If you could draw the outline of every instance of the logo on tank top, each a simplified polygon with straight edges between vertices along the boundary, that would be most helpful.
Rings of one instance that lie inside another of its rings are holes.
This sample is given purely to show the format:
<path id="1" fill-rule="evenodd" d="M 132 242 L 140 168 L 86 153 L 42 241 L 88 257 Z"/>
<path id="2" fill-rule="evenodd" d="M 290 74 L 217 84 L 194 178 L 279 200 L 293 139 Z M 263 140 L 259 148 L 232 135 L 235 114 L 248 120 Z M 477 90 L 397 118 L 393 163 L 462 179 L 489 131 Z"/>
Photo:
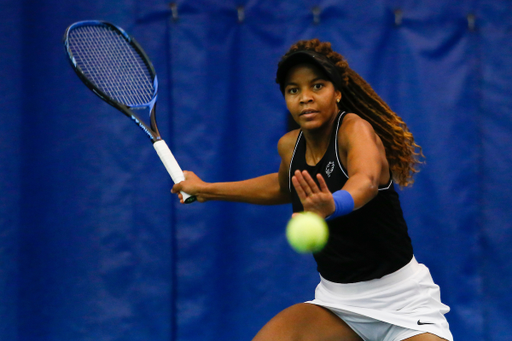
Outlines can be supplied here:
<path id="1" fill-rule="evenodd" d="M 327 165 L 325 171 L 325 172 L 328 177 L 330 177 L 334 170 L 335 164 L 333 161 L 330 161 Z"/>

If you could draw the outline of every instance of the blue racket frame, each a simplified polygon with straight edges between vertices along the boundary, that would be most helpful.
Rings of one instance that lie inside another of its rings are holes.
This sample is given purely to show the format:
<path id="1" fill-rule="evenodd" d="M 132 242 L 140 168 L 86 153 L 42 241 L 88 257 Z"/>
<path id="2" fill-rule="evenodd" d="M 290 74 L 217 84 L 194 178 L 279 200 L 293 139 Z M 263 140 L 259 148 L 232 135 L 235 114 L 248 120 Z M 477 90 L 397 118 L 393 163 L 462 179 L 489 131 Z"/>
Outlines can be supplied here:
<path id="1" fill-rule="evenodd" d="M 85 85 L 104 101 L 116 108 L 132 119 L 147 135 L 153 143 L 162 139 L 157 127 L 155 111 L 158 94 L 158 78 L 154 68 L 149 58 L 145 52 L 135 39 L 127 34 L 123 29 L 113 24 L 104 21 L 96 20 L 88 20 L 74 23 L 67 28 L 63 38 L 65 51 L 68 57 L 69 62 L 76 73 Z M 154 92 L 150 101 L 142 104 L 128 104 L 122 103 L 114 99 L 95 85 L 86 75 L 84 71 L 80 68 L 70 47 L 70 33 L 74 30 L 80 27 L 96 27 L 102 26 L 116 32 L 126 40 L 134 49 L 138 53 L 142 60 L 146 65 L 153 79 Z M 145 109 L 149 108 L 149 115 L 150 121 L 148 125 L 131 110 Z"/>

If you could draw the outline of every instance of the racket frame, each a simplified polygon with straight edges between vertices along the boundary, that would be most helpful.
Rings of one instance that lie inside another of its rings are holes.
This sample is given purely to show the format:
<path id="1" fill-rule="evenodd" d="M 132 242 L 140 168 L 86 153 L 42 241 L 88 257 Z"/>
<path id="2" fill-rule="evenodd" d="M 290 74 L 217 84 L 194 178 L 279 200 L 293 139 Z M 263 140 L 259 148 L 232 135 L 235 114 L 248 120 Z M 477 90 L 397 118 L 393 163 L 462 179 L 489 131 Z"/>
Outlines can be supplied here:
<path id="1" fill-rule="evenodd" d="M 153 143 L 162 139 L 158 130 L 156 122 L 156 115 L 155 110 L 158 93 L 158 78 L 155 70 L 148 56 L 137 41 L 126 33 L 122 28 L 104 21 L 94 20 L 76 22 L 66 29 L 64 36 L 64 47 L 70 63 L 73 69 L 78 76 L 87 87 L 103 100 L 114 107 L 133 120 L 148 136 Z M 115 100 L 93 84 L 80 68 L 69 45 L 69 36 L 71 31 L 76 28 L 84 26 L 105 26 L 117 32 L 143 57 L 141 58 L 148 68 L 153 79 L 154 93 L 151 101 L 145 104 L 139 105 L 128 106 Z M 150 122 L 149 126 L 138 116 L 131 110 L 139 110 L 145 108 L 149 109 Z"/>
<path id="2" fill-rule="evenodd" d="M 168 172 L 175 183 L 183 181 L 184 177 L 182 171 L 164 140 L 162 139 L 157 127 L 156 120 L 156 103 L 158 96 L 158 78 L 155 70 L 148 56 L 136 40 L 125 32 L 122 28 L 108 22 L 97 20 L 88 20 L 74 23 L 67 28 L 63 38 L 65 51 L 68 57 L 67 58 L 76 74 L 88 88 L 104 101 L 114 107 L 133 120 L 146 134 L 150 139 L 154 147 Z M 114 99 L 96 86 L 85 74 L 79 66 L 71 50 L 69 43 L 70 32 L 75 29 L 84 26 L 105 26 L 120 34 L 137 52 L 147 67 L 153 79 L 153 84 L 154 90 L 152 99 L 148 103 L 129 106 Z M 137 115 L 132 111 L 149 108 L 149 126 Z M 193 203 L 197 198 L 181 191 L 185 203 Z"/>

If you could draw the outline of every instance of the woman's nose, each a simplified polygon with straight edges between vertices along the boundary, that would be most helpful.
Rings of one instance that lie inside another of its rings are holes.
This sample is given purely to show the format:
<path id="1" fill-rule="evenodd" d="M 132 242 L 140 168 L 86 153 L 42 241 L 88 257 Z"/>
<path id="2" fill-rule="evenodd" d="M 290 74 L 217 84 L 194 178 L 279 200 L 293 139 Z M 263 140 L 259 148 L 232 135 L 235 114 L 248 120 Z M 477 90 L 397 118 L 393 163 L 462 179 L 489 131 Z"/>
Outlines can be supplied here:
<path id="1" fill-rule="evenodd" d="M 308 103 L 312 101 L 312 97 L 310 91 L 306 90 L 307 91 L 302 91 L 300 99 L 301 104 L 302 103 Z"/>

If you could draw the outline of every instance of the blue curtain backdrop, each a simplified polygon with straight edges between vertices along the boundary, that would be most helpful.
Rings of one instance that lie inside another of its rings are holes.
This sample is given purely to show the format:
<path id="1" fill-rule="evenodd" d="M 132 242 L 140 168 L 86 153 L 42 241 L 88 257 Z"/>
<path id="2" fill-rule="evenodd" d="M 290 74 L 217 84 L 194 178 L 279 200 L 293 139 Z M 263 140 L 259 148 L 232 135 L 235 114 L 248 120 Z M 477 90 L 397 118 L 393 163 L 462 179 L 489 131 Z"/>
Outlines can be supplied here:
<path id="1" fill-rule="evenodd" d="M 101 19 L 118 24 L 138 39 L 154 62 L 161 82 L 158 110 L 160 130 L 183 167 L 210 181 L 239 180 L 278 170 L 277 141 L 287 128 L 287 111 L 274 79 L 277 60 L 294 41 L 316 37 L 329 41 L 405 120 L 428 158 L 413 187 L 400 194 L 418 259 L 427 265 L 442 289 L 442 299 L 453 308 L 447 316 L 456 340 L 512 341 L 512 210 L 509 203 L 512 196 L 512 4 L 510 0 L 413 1 L 389 0 L 298 0 L 183 0 L 172 3 L 158 0 L 73 0 L 0 0 L 0 339 L 18 341 L 249 340 L 270 317 L 291 304 L 311 299 L 318 279 L 312 257 L 296 254 L 287 246 L 283 231 L 291 209 L 286 206 L 269 207 L 217 202 L 181 206 L 169 192 L 172 183 L 148 140 L 135 125 L 84 87 L 66 62 L 61 41 L 65 27 L 78 20 Z"/>

